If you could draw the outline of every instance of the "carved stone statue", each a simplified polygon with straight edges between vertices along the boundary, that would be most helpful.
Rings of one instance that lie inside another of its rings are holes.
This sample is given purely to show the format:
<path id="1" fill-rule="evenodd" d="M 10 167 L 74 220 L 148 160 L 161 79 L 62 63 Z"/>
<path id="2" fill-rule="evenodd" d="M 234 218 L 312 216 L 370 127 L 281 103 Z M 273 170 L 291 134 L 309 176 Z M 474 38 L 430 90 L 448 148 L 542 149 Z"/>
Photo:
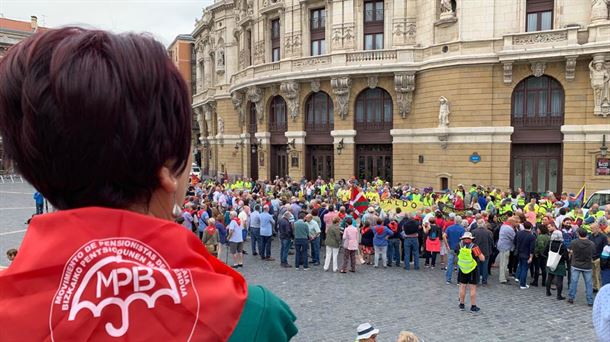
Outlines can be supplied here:
<path id="1" fill-rule="evenodd" d="M 259 122 L 263 121 L 264 113 L 263 108 L 262 93 L 262 89 L 258 87 L 254 86 L 252 86 L 247 89 L 246 96 L 249 101 L 253 103 L 254 103 L 257 116 Z"/>
<path id="2" fill-rule="evenodd" d="M 595 56 L 593 61 L 591 61 L 589 65 L 590 73 L 591 85 L 593 89 L 594 99 L 594 115 L 601 115 L 605 117 L 610 113 L 610 96 L 609 85 L 610 75 L 605 65 L 603 56 Z"/>
<path id="3" fill-rule="evenodd" d="M 217 126 L 218 134 L 224 134 L 224 121 L 220 116 L 217 120 Z"/>
<path id="4" fill-rule="evenodd" d="M 594 23 L 602 21 L 608 20 L 608 5 L 610 1 L 610 0 L 592 0 L 591 9 L 591 23 Z"/>
<path id="5" fill-rule="evenodd" d="M 223 49 L 219 49 L 217 52 L 216 57 L 217 66 L 218 70 L 224 70 L 225 64 L 225 56 L 224 51 Z"/>
<path id="6" fill-rule="evenodd" d="M 237 111 L 238 115 L 238 122 L 241 128 L 242 124 L 243 125 L 245 117 L 244 110 L 243 105 L 242 107 L 243 101 L 243 96 L 242 92 L 238 91 L 234 91 L 231 95 L 231 99 L 235 110 Z"/>
<path id="7" fill-rule="evenodd" d="M 287 105 L 288 112 L 292 120 L 295 121 L 298 115 L 299 107 L 298 99 L 299 91 L 299 83 L 293 80 L 292 81 L 282 82 L 280 86 L 280 90 L 284 95 Z"/>
<path id="8" fill-rule="evenodd" d="M 450 115 L 449 103 L 447 99 L 444 97 L 442 95 L 439 99 L 440 103 L 439 114 L 439 127 L 445 128 L 449 126 L 449 113 Z"/>
<path id="9" fill-rule="evenodd" d="M 342 120 L 347 116 L 348 110 L 349 97 L 351 89 L 351 79 L 348 77 L 337 77 L 331 79 L 331 86 L 333 94 L 335 98 L 337 111 Z"/>
<path id="10" fill-rule="evenodd" d="M 402 118 L 406 118 L 406 115 L 410 113 L 413 99 L 413 93 L 415 89 L 415 74 L 407 73 L 396 73 L 394 79 L 395 85 L 395 89 L 397 96 L 397 103 L 399 108 L 399 112 Z"/>
<path id="11" fill-rule="evenodd" d="M 440 19 L 444 19 L 454 17 L 455 15 L 452 5 L 451 0 L 440 0 Z"/>
<path id="12" fill-rule="evenodd" d="M 203 110 L 202 108 L 198 108 L 196 109 L 197 115 L 197 120 L 199 128 L 200 137 L 202 138 L 207 135 L 205 131 L 205 121 L 204 117 Z"/>

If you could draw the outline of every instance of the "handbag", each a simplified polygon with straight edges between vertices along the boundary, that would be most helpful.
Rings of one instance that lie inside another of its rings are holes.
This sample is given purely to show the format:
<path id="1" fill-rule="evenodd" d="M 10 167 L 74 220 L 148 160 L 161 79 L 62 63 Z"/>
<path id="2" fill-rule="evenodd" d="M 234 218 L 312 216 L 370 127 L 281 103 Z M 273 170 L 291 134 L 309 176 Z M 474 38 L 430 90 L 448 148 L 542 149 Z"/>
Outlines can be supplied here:
<path id="1" fill-rule="evenodd" d="M 562 243 L 560 243 L 559 248 L 557 252 L 553 252 L 551 249 L 551 242 L 549 245 L 549 251 L 546 265 L 551 271 L 555 271 L 562 257 L 560 253 L 561 249 Z"/>

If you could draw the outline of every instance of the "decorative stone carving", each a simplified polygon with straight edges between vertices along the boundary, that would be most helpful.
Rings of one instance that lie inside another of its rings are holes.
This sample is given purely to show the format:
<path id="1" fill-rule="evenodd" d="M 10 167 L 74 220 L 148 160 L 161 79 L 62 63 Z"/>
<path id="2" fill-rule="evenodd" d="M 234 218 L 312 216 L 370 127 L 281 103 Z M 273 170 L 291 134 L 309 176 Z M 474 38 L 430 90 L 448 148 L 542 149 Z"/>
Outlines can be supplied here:
<path id="1" fill-rule="evenodd" d="M 332 32 L 331 37 L 333 44 L 333 48 L 340 49 L 347 49 L 353 47 L 354 39 L 354 28 L 353 24 L 342 24 L 334 27 Z"/>
<path id="2" fill-rule="evenodd" d="M 536 77 L 540 77 L 544 74 L 546 66 L 546 63 L 544 62 L 532 62 L 531 64 L 531 68 L 532 74 Z"/>
<path id="3" fill-rule="evenodd" d="M 351 79 L 346 76 L 342 77 L 335 77 L 331 79 L 331 84 L 332 92 L 335 98 L 336 105 L 337 111 L 341 119 L 345 119 L 348 113 L 348 109 L 349 97 L 351 89 Z"/>
<path id="4" fill-rule="evenodd" d="M 243 124 L 245 119 L 245 115 L 243 106 L 243 102 L 244 96 L 242 92 L 238 91 L 235 91 L 231 93 L 231 98 L 234 108 L 236 111 L 238 115 L 238 123 L 241 128 Z"/>
<path id="5" fill-rule="evenodd" d="M 512 72 L 513 66 L 512 62 L 507 62 L 503 64 L 503 73 L 504 79 L 503 77 L 504 83 L 504 84 L 509 85 L 512 83 Z"/>
<path id="6" fill-rule="evenodd" d="M 218 117 L 217 122 L 217 126 L 218 134 L 220 134 L 220 135 L 224 134 L 224 120 L 220 117 Z"/>
<path id="7" fill-rule="evenodd" d="M 203 112 L 203 108 L 199 107 L 194 110 L 197 114 L 197 121 L 199 129 L 200 139 L 200 141 L 203 141 L 204 136 L 206 132 L 205 131 L 205 118 Z"/>
<path id="8" fill-rule="evenodd" d="M 393 35 L 397 37 L 402 39 L 402 43 L 411 45 L 415 44 L 416 28 L 416 22 L 406 22 L 401 21 L 395 22 L 393 26 Z M 394 20 L 400 20 L 399 18 Z"/>
<path id="9" fill-rule="evenodd" d="M 378 83 L 378 77 L 376 76 L 370 76 L 368 77 L 367 78 L 367 84 L 370 89 L 373 89 L 377 87 Z"/>
<path id="10" fill-rule="evenodd" d="M 311 90 L 312 92 L 316 93 L 320 91 L 320 81 L 316 79 L 317 80 L 312 80 L 310 84 Z"/>
<path id="11" fill-rule="evenodd" d="M 610 114 L 610 94 L 609 85 L 610 75 L 608 69 L 605 64 L 605 59 L 604 55 L 594 55 L 593 59 L 589 64 L 591 84 L 594 96 L 594 115 L 606 117 Z"/>
<path id="12" fill-rule="evenodd" d="M 442 149 L 446 149 L 448 146 L 449 134 L 442 134 L 438 136 L 439 141 L 441 142 L 440 146 Z"/>
<path id="13" fill-rule="evenodd" d="M 565 30 L 561 32 L 539 32 L 523 35 L 513 36 L 513 45 L 525 45 L 540 44 L 557 42 L 564 41 L 568 39 L 568 34 Z"/>
<path id="14" fill-rule="evenodd" d="M 415 74 L 407 73 L 399 73 L 394 76 L 395 89 L 397 96 L 397 101 L 399 112 L 402 118 L 405 118 L 407 114 L 409 114 L 411 110 L 413 98 L 413 93 L 415 89 Z"/>
<path id="15" fill-rule="evenodd" d="M 293 121 L 295 121 L 298 115 L 299 109 L 299 100 L 298 102 L 299 94 L 299 83 L 293 80 L 292 81 L 282 82 L 280 86 L 280 90 L 284 95 L 286 101 L 288 112 Z"/>
<path id="16" fill-rule="evenodd" d="M 608 20 L 608 5 L 610 2 L 609 0 L 592 0 L 591 9 L 591 23 L 597 23 L 601 21 L 605 21 Z"/>
<path id="17" fill-rule="evenodd" d="M 271 96 L 275 96 L 279 94 L 279 85 L 275 83 L 272 83 L 270 87 Z"/>
<path id="18" fill-rule="evenodd" d="M 287 35 L 286 37 L 284 46 L 287 48 L 292 49 L 300 49 L 301 47 L 302 42 L 300 30 L 299 32 L 295 32 L 290 35 Z"/>
<path id="19" fill-rule="evenodd" d="M 575 79 L 575 71 L 577 62 L 576 60 L 576 56 L 572 56 L 570 57 L 566 57 L 566 65 L 565 70 L 566 76 L 566 80 L 571 81 Z"/>
<path id="20" fill-rule="evenodd" d="M 329 64 L 333 61 L 332 60 L 331 57 L 326 56 L 323 56 L 319 57 L 311 57 L 300 59 L 294 60 L 291 65 L 295 68 L 302 68 L 310 66 Z"/>
<path id="21" fill-rule="evenodd" d="M 255 43 L 254 48 L 254 63 L 257 64 L 261 64 L 265 63 L 265 46 L 264 41 L 259 41 Z"/>
<path id="22" fill-rule="evenodd" d="M 439 111 L 439 127 L 443 128 L 447 128 L 449 125 L 449 117 L 450 111 L 449 106 L 449 102 L 445 97 L 441 96 L 439 99 L 440 104 Z"/>
<path id="23" fill-rule="evenodd" d="M 250 86 L 252 87 L 248 87 L 246 94 L 247 100 L 255 104 L 255 108 L 258 119 L 260 123 L 262 121 L 264 116 L 262 98 L 262 89 L 259 88 L 255 86 Z"/>
<path id="24" fill-rule="evenodd" d="M 450 0 L 440 0 L 440 20 L 445 19 L 452 18 L 456 15 L 455 14 L 453 10 L 452 5 Z"/>
<path id="25" fill-rule="evenodd" d="M 202 105 L 203 119 L 205 120 L 208 130 L 208 136 L 213 135 L 212 132 L 212 118 L 213 114 L 215 111 L 215 103 L 213 100 Z"/>
<path id="26" fill-rule="evenodd" d="M 225 71 L 225 57 L 224 48 L 219 48 L 216 52 L 215 56 L 216 58 L 216 72 L 219 74 L 223 74 Z"/>

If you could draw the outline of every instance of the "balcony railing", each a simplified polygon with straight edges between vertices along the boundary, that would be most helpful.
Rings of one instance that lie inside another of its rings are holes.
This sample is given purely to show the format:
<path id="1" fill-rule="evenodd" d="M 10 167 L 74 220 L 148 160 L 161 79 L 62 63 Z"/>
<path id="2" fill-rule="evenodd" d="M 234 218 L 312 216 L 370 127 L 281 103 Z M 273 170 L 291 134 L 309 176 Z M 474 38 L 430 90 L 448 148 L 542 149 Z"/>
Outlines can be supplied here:
<path id="1" fill-rule="evenodd" d="M 392 122 L 356 122 L 354 127 L 358 130 L 362 129 L 379 130 L 389 130 L 393 128 Z"/>
<path id="2" fill-rule="evenodd" d="M 334 128 L 334 124 L 332 123 L 322 123 L 306 122 L 305 127 L 308 132 L 329 132 L 333 130 Z"/>
<path id="3" fill-rule="evenodd" d="M 566 28 L 546 31 L 541 31 L 509 34 L 504 36 L 504 45 L 503 50 L 527 50 L 533 48 L 546 48 L 578 45 L 578 27 L 570 27 Z"/>
<path id="4" fill-rule="evenodd" d="M 269 125 L 269 129 L 270 133 L 283 133 L 287 131 L 287 122 L 270 122 Z"/>
<path id="5" fill-rule="evenodd" d="M 348 53 L 346 57 L 347 62 L 377 61 L 392 60 L 397 60 L 397 50 L 371 50 L 367 51 L 354 52 Z"/>
<path id="6" fill-rule="evenodd" d="M 513 126 L 519 128 L 542 128 L 562 126 L 563 122 L 563 116 L 548 116 L 526 116 L 514 117 L 513 115 L 512 122 Z"/>

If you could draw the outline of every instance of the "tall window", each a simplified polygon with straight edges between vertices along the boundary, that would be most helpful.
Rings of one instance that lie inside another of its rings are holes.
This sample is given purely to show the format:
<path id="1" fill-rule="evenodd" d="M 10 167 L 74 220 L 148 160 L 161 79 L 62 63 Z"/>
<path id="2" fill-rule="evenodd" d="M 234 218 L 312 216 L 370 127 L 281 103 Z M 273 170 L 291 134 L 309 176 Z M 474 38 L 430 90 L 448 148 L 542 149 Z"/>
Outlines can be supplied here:
<path id="1" fill-rule="evenodd" d="M 192 95 L 196 94 L 197 90 L 196 88 L 197 84 L 197 58 L 196 49 L 194 44 L 190 44 L 191 52 L 190 69 L 191 67 L 191 83 L 190 85 L 191 89 L 191 93 Z"/>
<path id="2" fill-rule="evenodd" d="M 364 4 L 364 49 L 367 50 L 383 49 L 384 33 L 383 27 L 384 25 L 384 2 L 375 0 L 373 1 L 366 1 Z"/>
<path id="3" fill-rule="evenodd" d="M 554 0 L 527 0 L 527 6 L 526 11 L 527 15 L 526 22 L 526 32 L 547 30 L 551 30 L 553 25 L 553 20 Z"/>
<path id="4" fill-rule="evenodd" d="M 356 126 L 362 128 L 387 128 L 392 126 L 392 98 L 386 91 L 380 88 L 376 88 L 372 89 L 367 89 L 359 94 L 356 100 L 355 108 Z"/>
<path id="5" fill-rule="evenodd" d="M 314 56 L 321 55 L 326 53 L 325 48 L 325 29 L 326 13 L 324 8 L 312 10 L 310 14 L 310 25 L 311 47 L 311 55 Z"/>
<path id="6" fill-rule="evenodd" d="M 284 99 L 280 96 L 274 96 L 270 104 L 269 129 L 271 133 L 282 133 L 286 131 L 287 127 L 287 118 L 286 103 Z"/>
<path id="7" fill-rule="evenodd" d="M 250 30 L 246 30 L 245 39 L 245 46 L 247 55 L 246 58 L 246 65 L 248 66 L 252 65 L 252 52 L 253 54 L 252 47 L 252 31 Z"/>
<path id="8" fill-rule="evenodd" d="M 272 62 L 276 62 L 280 60 L 280 23 L 279 19 L 275 19 L 271 21 L 271 36 L 272 58 Z"/>
<path id="9" fill-rule="evenodd" d="M 328 131 L 333 129 L 334 122 L 333 105 L 331 98 L 326 93 L 319 91 L 321 92 L 314 93 L 306 100 L 306 129 L 309 131 Z"/>
<path id="10" fill-rule="evenodd" d="M 527 128 L 532 127 L 545 127 L 559 125 L 563 124 L 564 108 L 564 94 L 562 86 L 554 79 L 547 76 L 536 77 L 532 76 L 520 82 L 515 88 L 513 92 L 512 107 L 512 120 L 514 126 Z"/>

